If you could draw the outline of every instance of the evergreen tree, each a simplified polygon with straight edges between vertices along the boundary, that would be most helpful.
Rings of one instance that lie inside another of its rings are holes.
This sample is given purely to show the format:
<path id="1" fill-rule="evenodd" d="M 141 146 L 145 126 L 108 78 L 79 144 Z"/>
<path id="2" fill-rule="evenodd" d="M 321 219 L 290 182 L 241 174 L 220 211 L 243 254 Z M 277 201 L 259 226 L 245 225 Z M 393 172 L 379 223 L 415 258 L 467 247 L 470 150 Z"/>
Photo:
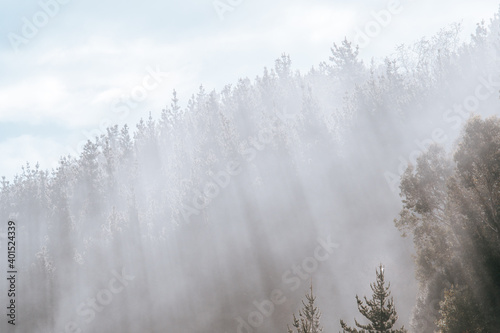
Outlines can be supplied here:
<path id="1" fill-rule="evenodd" d="M 129 159 L 132 155 L 133 149 L 133 141 L 130 135 L 128 126 L 125 124 L 121 130 L 120 133 L 118 141 L 119 141 L 120 155 L 123 160 L 122 162 L 124 162 Z"/>
<path id="2" fill-rule="evenodd" d="M 488 332 L 500 325 L 498 317 L 500 293 L 500 162 L 500 120 L 497 116 L 484 119 L 474 116 L 467 121 L 452 158 L 440 146 L 430 146 L 427 152 L 420 156 L 415 167 L 409 166 L 401 181 L 401 194 L 404 206 L 395 224 L 403 233 L 412 235 L 416 252 L 416 273 L 420 286 L 420 293 L 425 296 L 425 302 L 416 305 L 412 326 L 416 332 L 427 332 L 420 329 L 422 325 L 422 318 L 433 318 L 438 316 L 438 309 L 430 304 L 433 300 L 442 300 L 446 289 L 452 284 L 457 284 L 471 288 L 483 314 L 487 318 Z M 435 330 L 434 320 L 424 320 Z"/>
<path id="3" fill-rule="evenodd" d="M 170 107 L 163 109 L 161 115 L 159 123 L 159 129 L 164 137 L 180 119 L 181 115 L 181 108 L 179 105 L 179 101 L 177 97 L 177 93 L 174 88 L 173 95 L 171 101 Z"/>
<path id="4" fill-rule="evenodd" d="M 328 58 L 332 64 L 327 66 L 331 75 L 338 77 L 343 84 L 343 89 L 349 89 L 353 88 L 355 84 L 361 82 L 365 75 L 365 67 L 362 60 L 359 60 L 359 46 L 354 46 L 345 38 L 340 45 L 334 44 L 331 50 L 332 55 Z"/>
<path id="5" fill-rule="evenodd" d="M 389 299 L 390 293 L 390 283 L 385 287 L 384 273 L 384 269 L 382 265 L 380 265 L 378 270 L 376 270 L 376 283 L 370 285 L 373 292 L 372 300 L 369 300 L 364 296 L 365 305 L 356 294 L 357 303 L 359 312 L 371 322 L 366 325 L 362 325 L 355 319 L 355 324 L 360 330 L 348 327 L 346 323 L 342 320 L 340 320 L 341 326 L 344 332 L 353 333 L 403 333 L 408 332 L 404 329 L 404 325 L 401 329 L 392 329 L 398 318 L 394 305 L 393 298 Z"/>
<path id="6" fill-rule="evenodd" d="M 299 320 L 294 313 L 293 318 L 293 322 L 292 326 L 296 329 L 296 333 L 319 333 L 323 331 L 323 329 L 320 325 L 320 318 L 321 314 L 317 308 L 314 303 L 316 298 L 313 294 L 313 288 L 311 282 L 310 294 L 306 294 L 307 303 L 302 300 L 303 308 L 299 313 Z M 288 333 L 293 333 L 293 329 L 288 326 Z"/>
<path id="7" fill-rule="evenodd" d="M 284 53 L 283 53 L 280 58 L 276 59 L 275 62 L 275 70 L 277 74 L 280 79 L 285 79 L 291 77 L 292 73 L 291 68 L 291 61 L 290 56 Z"/>

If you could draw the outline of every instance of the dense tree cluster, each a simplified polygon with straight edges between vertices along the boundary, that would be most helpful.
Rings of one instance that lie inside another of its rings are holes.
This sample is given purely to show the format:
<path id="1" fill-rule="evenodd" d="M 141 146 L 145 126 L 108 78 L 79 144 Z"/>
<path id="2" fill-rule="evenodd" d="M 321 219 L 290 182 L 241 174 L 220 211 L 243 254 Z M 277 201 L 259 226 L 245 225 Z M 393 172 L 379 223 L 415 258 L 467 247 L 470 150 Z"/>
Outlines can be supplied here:
<path id="1" fill-rule="evenodd" d="M 253 80 L 244 78 L 218 92 L 200 88 L 182 107 L 174 90 L 170 105 L 156 118 L 150 114 L 133 128 L 110 126 L 105 134 L 87 142 L 79 156 L 62 156 L 56 169 L 48 171 L 27 163 L 13 180 L 0 180 L 0 220 L 16 219 L 19 223 L 18 239 L 23 248 L 18 258 L 21 273 L 19 301 L 25 312 L 37 315 L 24 318 L 19 332 L 59 332 L 73 319 L 79 319 L 75 308 L 105 281 L 116 263 L 135 271 L 137 286 L 129 289 L 120 302 L 113 302 L 115 317 L 98 316 L 93 322 L 76 321 L 87 331 L 153 332 L 171 330 L 182 332 L 231 331 L 235 326 L 234 320 L 259 293 L 268 293 L 276 286 L 274 280 L 308 249 L 306 239 L 316 239 L 318 233 L 339 231 L 335 217 L 350 218 L 343 237 L 354 241 L 343 244 L 347 254 L 363 245 L 354 240 L 360 231 L 384 234 L 395 227 L 372 222 L 392 220 L 400 205 L 390 188 L 398 188 L 398 160 L 411 161 L 416 139 L 427 138 L 438 126 L 451 144 L 473 110 L 483 115 L 498 113 L 497 88 L 491 73 L 498 73 L 499 15 L 488 24 L 480 23 L 470 41 L 460 43 L 458 26 L 453 26 L 411 45 L 400 45 L 392 56 L 368 65 L 359 59 L 359 49 L 346 40 L 332 46 L 330 58 L 307 73 L 294 72 L 288 54 L 276 59 L 275 66 Z M 494 313 L 500 313 L 499 180 L 499 119 L 475 117 L 468 121 L 452 159 L 440 148 L 433 146 L 404 174 L 400 185 L 405 204 L 396 225 L 414 239 L 419 286 L 417 302 L 411 324 L 414 332 L 451 331 L 445 326 L 464 327 L 455 318 L 471 318 L 470 331 L 500 327 Z M 269 319 L 269 328 L 280 329 L 287 322 L 278 314 Z M 472 111 L 468 99 L 480 86 L 483 97 Z M 84 282 L 89 291 L 78 288 Z"/>
<path id="2" fill-rule="evenodd" d="M 439 307 L 442 317 L 439 321 L 442 332 L 463 332 L 459 330 L 445 327 L 464 327 L 470 332 L 491 332 L 500 325 L 500 234 L 500 120 L 497 116 L 483 119 L 476 116 L 470 119 L 465 126 L 452 158 L 447 155 L 441 147 L 435 145 L 419 158 L 416 166 L 410 166 L 402 178 L 401 189 L 404 207 L 395 223 L 403 232 L 412 234 L 416 250 L 417 277 L 426 293 L 426 297 L 418 306 L 417 327 L 427 322 L 433 326 L 436 321 L 425 320 L 431 311 L 435 313 L 436 307 L 425 308 L 431 298 L 443 300 Z M 485 320 L 478 320 L 480 314 Z"/>

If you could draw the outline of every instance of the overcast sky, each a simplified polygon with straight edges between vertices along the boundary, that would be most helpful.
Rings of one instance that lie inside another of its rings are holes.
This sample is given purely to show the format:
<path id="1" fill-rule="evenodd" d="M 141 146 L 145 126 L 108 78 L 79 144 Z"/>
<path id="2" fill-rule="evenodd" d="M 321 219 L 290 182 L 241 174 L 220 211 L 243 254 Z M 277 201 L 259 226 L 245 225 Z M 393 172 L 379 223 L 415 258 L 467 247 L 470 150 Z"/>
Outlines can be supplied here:
<path id="1" fill-rule="evenodd" d="M 391 54 L 397 44 L 414 42 L 424 36 L 431 36 L 440 29 L 455 22 L 462 22 L 464 39 L 475 29 L 476 23 L 484 19 L 488 21 L 498 9 L 498 2 L 490 0 L 462 1 L 451 0 L 351 1 L 293 0 L 263 1 L 227 0 L 143 1 L 139 2 L 79 0 L 26 0 L 22 1 L 0 0 L 0 157 L 0 174 L 12 179 L 26 161 L 34 164 L 38 161 L 43 169 L 55 167 L 60 156 L 75 152 L 88 135 L 98 134 L 99 127 L 104 123 L 133 124 L 141 117 L 147 117 L 149 112 L 157 116 L 170 101 L 172 89 L 177 89 L 182 106 L 202 83 L 207 91 L 218 90 L 242 77 L 254 78 L 262 73 L 264 67 L 272 67 L 275 59 L 283 52 L 290 54 L 294 68 L 304 72 L 328 58 L 332 44 L 341 42 L 344 37 L 362 44 L 361 54 L 364 60 Z M 358 32 L 368 30 L 372 37 L 366 43 Z M 381 13 L 377 25 L 374 12 Z M 384 25 L 379 32 L 375 31 L 378 25 Z"/>

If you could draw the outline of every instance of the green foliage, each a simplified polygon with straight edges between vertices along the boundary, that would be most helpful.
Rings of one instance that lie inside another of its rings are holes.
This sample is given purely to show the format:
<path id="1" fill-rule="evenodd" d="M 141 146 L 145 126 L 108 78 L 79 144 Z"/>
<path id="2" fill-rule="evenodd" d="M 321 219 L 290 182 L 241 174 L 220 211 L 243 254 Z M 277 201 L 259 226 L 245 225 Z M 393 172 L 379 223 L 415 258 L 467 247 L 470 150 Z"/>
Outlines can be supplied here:
<path id="1" fill-rule="evenodd" d="M 356 328 L 351 328 L 342 320 L 340 320 L 341 326 L 344 332 L 353 333 L 403 333 L 408 332 L 404 329 L 404 325 L 401 329 L 393 329 L 393 327 L 398 318 L 392 297 L 389 298 L 390 294 L 390 283 L 385 287 L 384 273 L 384 269 L 382 265 L 380 265 L 378 270 L 376 270 L 376 283 L 370 285 L 373 292 L 371 301 L 364 297 L 364 305 L 357 295 L 356 296 L 358 311 L 371 323 L 364 325 L 355 320 Z"/>
<path id="2" fill-rule="evenodd" d="M 440 333 L 480 333 L 487 332 L 484 327 L 485 319 L 474 300 L 473 295 L 469 288 L 453 286 L 444 292 L 444 300 L 440 302 L 440 318 L 437 324 Z"/>
<path id="3" fill-rule="evenodd" d="M 399 219 L 395 220 L 396 225 L 404 235 L 412 234 L 416 252 L 416 270 L 422 294 L 429 295 L 428 300 L 441 299 L 446 287 L 455 284 L 466 286 L 474 290 L 481 301 L 480 308 L 486 318 L 498 318 L 500 291 L 500 119 L 494 116 L 484 120 L 476 116 L 469 119 L 464 128 L 453 158 L 447 156 L 442 148 L 432 145 L 428 151 L 418 158 L 416 166 L 409 166 L 401 180 L 401 195 L 403 199 L 403 207 Z M 424 304 L 415 310 L 417 316 L 433 316 L 438 313 L 421 314 L 422 309 L 437 310 Z M 447 321 L 452 321 L 453 312 L 449 312 Z M 495 327 L 496 323 L 491 326 L 490 330 Z"/>
<path id="4" fill-rule="evenodd" d="M 323 329 L 320 325 L 320 318 L 321 314 L 317 308 L 314 303 L 316 298 L 313 294 L 313 289 L 311 283 L 310 292 L 306 297 L 307 303 L 302 300 L 303 308 L 299 313 L 299 320 L 294 313 L 293 318 L 293 323 L 292 325 L 295 329 L 296 333 L 319 333 L 323 331 Z M 293 329 L 288 326 L 288 333 L 293 333 Z"/>

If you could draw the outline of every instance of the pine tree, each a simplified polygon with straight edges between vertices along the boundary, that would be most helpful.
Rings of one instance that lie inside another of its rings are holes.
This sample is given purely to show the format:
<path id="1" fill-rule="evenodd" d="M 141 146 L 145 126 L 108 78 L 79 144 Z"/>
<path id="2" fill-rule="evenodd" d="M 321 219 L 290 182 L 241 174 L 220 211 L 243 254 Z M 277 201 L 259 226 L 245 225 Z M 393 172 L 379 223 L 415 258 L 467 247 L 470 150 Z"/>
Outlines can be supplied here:
<path id="1" fill-rule="evenodd" d="M 371 301 L 364 297 L 365 305 L 356 294 L 357 303 L 359 312 L 371 322 L 366 325 L 362 325 L 355 319 L 355 324 L 360 330 L 355 328 L 351 328 L 342 320 L 340 320 L 341 326 L 344 332 L 353 333 L 405 333 L 407 332 L 404 326 L 399 330 L 392 329 L 398 318 L 394 305 L 393 298 L 389 299 L 390 293 L 390 283 L 385 287 L 384 272 L 385 271 L 381 263 L 376 273 L 376 283 L 370 284 L 373 294 Z"/>
<path id="2" fill-rule="evenodd" d="M 302 311 L 299 311 L 299 318 L 298 320 L 294 313 L 293 318 L 293 322 L 292 326 L 295 327 L 296 333 L 319 333 L 323 331 L 323 329 L 320 325 L 320 318 L 321 314 L 317 308 L 314 303 L 316 298 L 313 294 L 313 288 L 311 282 L 310 294 L 306 294 L 307 303 L 302 300 L 303 307 Z M 288 326 L 288 333 L 293 333 L 293 329 Z"/>
<path id="3" fill-rule="evenodd" d="M 334 44 L 331 50 L 332 55 L 328 58 L 333 65 L 326 65 L 330 74 L 339 78 L 344 85 L 344 89 L 351 89 L 355 83 L 359 83 L 365 75 L 365 67 L 362 60 L 359 60 L 359 46 L 354 46 L 346 39 L 339 45 Z"/>

